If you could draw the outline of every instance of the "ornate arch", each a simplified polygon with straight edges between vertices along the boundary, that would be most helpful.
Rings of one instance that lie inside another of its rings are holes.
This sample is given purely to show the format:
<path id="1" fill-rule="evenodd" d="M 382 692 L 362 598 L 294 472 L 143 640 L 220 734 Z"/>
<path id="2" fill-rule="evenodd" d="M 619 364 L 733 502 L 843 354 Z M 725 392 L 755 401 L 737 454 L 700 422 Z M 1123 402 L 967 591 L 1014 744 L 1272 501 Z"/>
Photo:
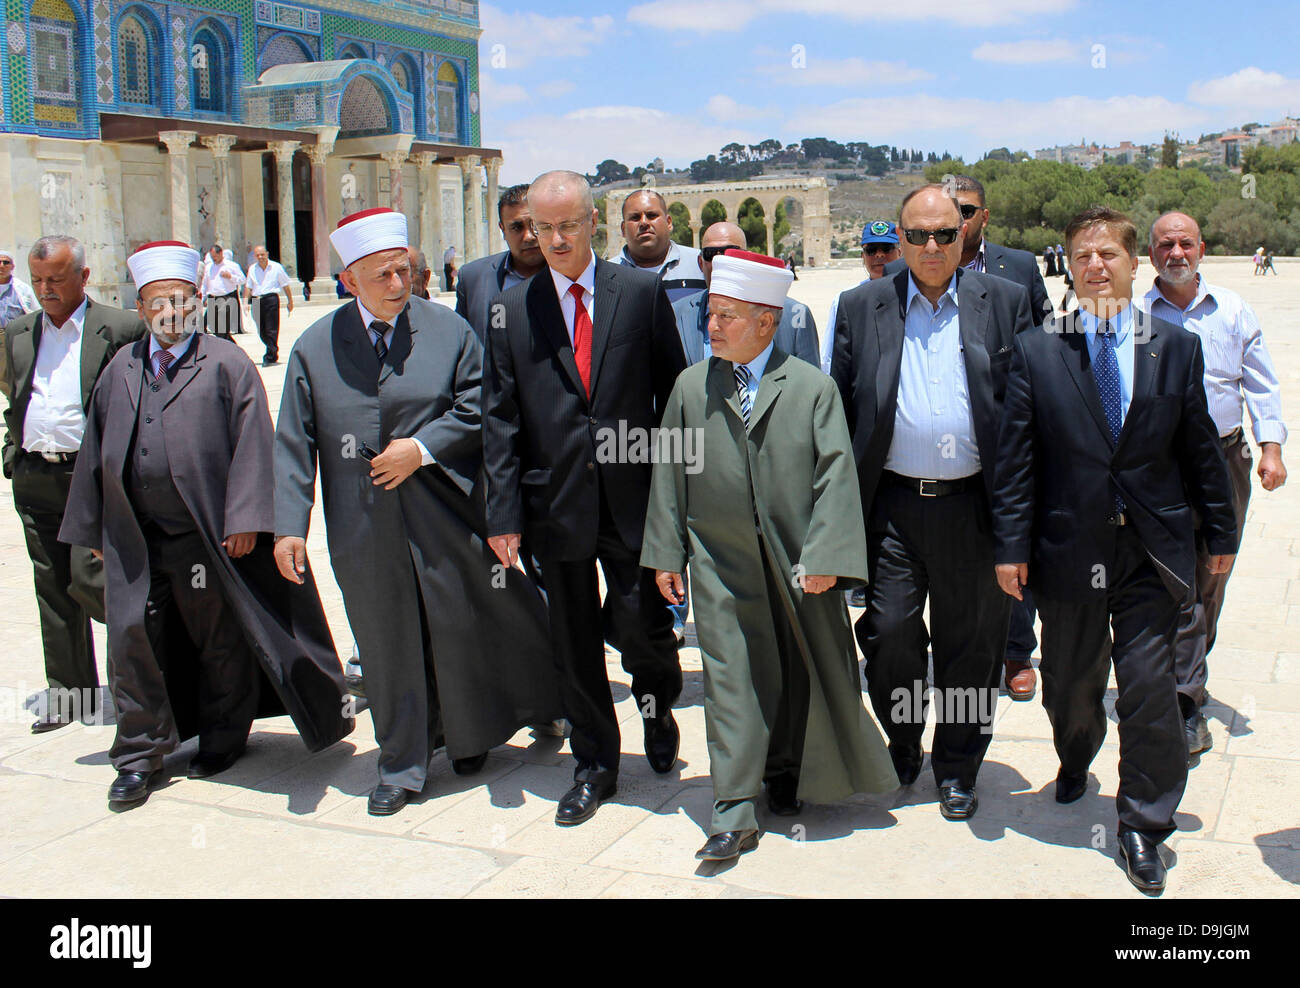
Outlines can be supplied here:
<path id="1" fill-rule="evenodd" d="M 293 33 L 281 31 L 271 35 L 262 46 L 257 59 L 257 70 L 259 75 L 268 68 L 284 64 L 296 64 L 312 62 L 317 59 L 306 43 Z"/>
<path id="2" fill-rule="evenodd" d="M 156 108 L 163 107 L 166 89 L 165 68 L 171 60 L 165 56 L 163 26 L 153 10 L 141 4 L 128 4 L 117 12 L 112 35 L 115 94 L 118 103 Z"/>
<path id="3" fill-rule="evenodd" d="M 234 42 L 225 25 L 217 18 L 207 17 L 197 21 L 191 28 L 188 47 L 191 82 L 190 89 L 191 105 L 196 113 L 210 113 L 234 116 L 235 79 L 234 72 Z"/>

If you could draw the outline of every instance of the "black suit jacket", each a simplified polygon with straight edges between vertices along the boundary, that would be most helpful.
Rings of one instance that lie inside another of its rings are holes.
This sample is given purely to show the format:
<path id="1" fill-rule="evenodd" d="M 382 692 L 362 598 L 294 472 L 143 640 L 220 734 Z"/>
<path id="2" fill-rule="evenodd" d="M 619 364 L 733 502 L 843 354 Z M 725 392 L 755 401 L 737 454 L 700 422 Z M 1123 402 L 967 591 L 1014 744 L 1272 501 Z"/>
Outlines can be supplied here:
<path id="1" fill-rule="evenodd" d="M 985 240 L 985 274 L 1011 281 L 1025 289 L 1029 299 L 1032 325 L 1039 325 L 1053 317 L 1054 311 L 1036 257 L 1030 252 L 993 243 Z M 904 260 L 900 258 L 886 265 L 885 274 L 893 274 L 905 268 Z"/>
<path id="2" fill-rule="evenodd" d="M 910 272 L 906 267 L 892 277 L 870 281 L 840 295 L 831 370 L 842 397 L 857 463 L 864 515 L 868 517 L 893 438 Z M 960 269 L 957 273 L 959 326 L 976 440 L 986 487 L 991 491 L 1002 405 L 1015 335 L 1032 326 L 1025 292 L 1003 280 Z"/>
<path id="3" fill-rule="evenodd" d="M 997 563 L 1029 563 L 1029 585 L 1035 592 L 1060 600 L 1084 600 L 1105 592 L 1104 568 L 1115 537 L 1112 486 L 1122 495 L 1128 517 L 1172 595 L 1188 601 L 1195 590 L 1194 508 L 1199 514 L 1210 554 L 1234 554 L 1238 541 L 1229 476 L 1216 429 L 1208 413 L 1203 381 L 1204 369 L 1199 338 L 1180 327 L 1134 310 L 1135 353 L 1132 400 L 1117 444 L 1113 444 L 1090 364 L 1083 328 L 1077 311 L 1018 337 L 1005 405 L 994 494 L 994 525 Z"/>
<path id="4" fill-rule="evenodd" d="M 630 550 L 640 551 L 652 469 L 649 457 L 640 457 L 630 439 L 657 426 L 676 377 L 686 365 L 671 305 L 656 273 L 596 260 L 590 399 L 583 388 L 549 268 L 498 296 L 502 317 L 489 327 L 483 384 L 484 456 L 488 487 L 488 535 L 523 533 L 535 554 L 565 561 L 594 556 L 600 519 L 599 494 L 602 489 L 621 539 Z M 623 437 L 628 437 L 630 455 L 622 456 Z"/>
<path id="5" fill-rule="evenodd" d="M 459 271 L 455 287 L 456 299 L 455 311 L 470 323 L 481 343 L 485 343 L 487 330 L 490 320 L 490 304 L 502 292 L 507 271 L 507 261 L 511 253 L 507 250 L 502 252 L 470 262 Z"/>
<path id="6" fill-rule="evenodd" d="M 12 478 L 14 465 L 22 444 L 24 422 L 31 395 L 34 370 L 44 324 L 42 312 L 34 312 L 15 320 L 6 327 L 4 340 L 10 400 L 4 413 L 5 431 L 2 450 L 3 472 L 6 478 Z M 92 391 L 99 376 L 120 347 L 140 339 L 147 334 L 147 328 L 136 312 L 122 310 L 87 298 L 81 349 L 81 380 L 83 411 L 88 411 Z"/>

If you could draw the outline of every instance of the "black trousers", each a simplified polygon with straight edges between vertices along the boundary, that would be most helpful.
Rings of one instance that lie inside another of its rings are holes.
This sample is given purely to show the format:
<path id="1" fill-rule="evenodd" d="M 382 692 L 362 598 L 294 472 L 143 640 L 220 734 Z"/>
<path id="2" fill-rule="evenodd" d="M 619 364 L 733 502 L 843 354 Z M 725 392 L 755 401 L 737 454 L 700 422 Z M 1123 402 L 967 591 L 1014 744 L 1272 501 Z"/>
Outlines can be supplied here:
<path id="1" fill-rule="evenodd" d="M 149 564 L 150 587 L 143 627 L 158 663 L 132 662 L 130 652 L 110 663 L 110 680 L 117 711 L 117 733 L 109 755 L 118 771 L 148 771 L 160 769 L 163 757 L 177 747 L 180 736 L 167 692 L 167 680 L 196 681 L 200 752 L 219 754 L 235 750 L 246 742 L 257 709 L 259 683 L 256 662 L 226 597 L 212 560 L 197 530 L 171 536 L 146 521 L 144 528 Z M 184 643 L 172 629 L 178 617 L 190 642 Z"/>
<path id="2" fill-rule="evenodd" d="M 1023 587 L 1022 592 L 1023 600 L 1012 599 L 1010 617 L 1005 656 L 1007 660 L 1029 661 L 1037 646 L 1037 640 L 1034 632 L 1035 606 L 1032 594 L 1028 587 Z"/>
<path id="3" fill-rule="evenodd" d="M 932 753 L 933 772 L 938 786 L 972 787 L 989 743 L 1007 631 L 1010 599 L 999 589 L 994 573 L 991 520 L 986 496 L 978 480 L 972 489 L 944 497 L 925 497 L 885 478 L 875 496 L 867 530 L 868 560 L 871 577 L 866 610 L 854 627 L 865 658 L 868 693 L 876 716 L 893 744 L 908 747 L 920 744 L 925 723 L 927 655 L 923 610 L 928 596 L 934 667 L 934 686 L 943 704 L 937 713 Z"/>
<path id="4" fill-rule="evenodd" d="M 1203 540 L 1198 533 L 1197 572 L 1197 593 L 1195 601 L 1184 606 L 1180 615 L 1175 647 L 1175 670 L 1179 693 L 1185 708 L 1198 708 L 1205 704 L 1208 675 L 1207 658 L 1216 641 L 1218 619 L 1222 609 L 1232 568 L 1225 574 L 1211 574 L 1208 567 L 1209 555 Z M 1239 431 L 1233 440 L 1224 444 L 1224 451 L 1232 486 L 1232 498 L 1239 536 L 1243 530 L 1250 496 L 1253 462 L 1249 444 Z"/>
<path id="5" fill-rule="evenodd" d="M 1068 774 L 1084 775 L 1105 739 L 1107 720 L 1103 702 L 1110 666 L 1114 664 L 1118 693 L 1115 710 L 1119 721 L 1119 786 L 1116 799 L 1120 830 L 1137 830 L 1160 842 L 1176 830 L 1173 817 L 1184 791 L 1187 774 L 1187 750 L 1176 690 L 1173 646 L 1180 606 L 1165 586 L 1132 527 L 1116 528 L 1114 547 L 1104 568 L 1106 592 L 1086 602 L 1052 600 L 1040 592 L 1037 600 L 1042 620 L 1042 658 L 1043 696 L 1062 769 Z"/>
<path id="6" fill-rule="evenodd" d="M 278 361 L 278 343 L 280 319 L 279 297 L 278 293 L 267 293 L 257 297 L 257 321 L 260 338 L 266 348 L 264 360 L 272 362 Z"/>
<path id="7" fill-rule="evenodd" d="M 561 561 L 544 557 L 539 560 L 548 599 L 551 635 L 566 716 L 572 725 L 571 748 L 576 760 L 575 781 L 607 785 L 617 781 L 621 739 L 606 668 L 596 565 L 598 561 L 606 583 L 606 597 L 611 623 L 620 643 L 623 667 L 632 677 L 632 695 L 644 719 L 665 715 L 681 693 L 682 681 L 669 607 L 655 585 L 653 571 L 640 567 L 639 553 L 624 544 L 610 515 L 602 492 L 596 556 L 575 561 Z"/>
<path id="8" fill-rule="evenodd" d="M 454 287 L 455 272 L 451 265 L 444 265 L 444 291 L 451 292 Z"/>
<path id="9" fill-rule="evenodd" d="M 205 309 L 205 329 L 207 333 L 228 337 L 235 333 L 241 332 L 238 291 L 220 296 L 207 295 Z"/>
<path id="10" fill-rule="evenodd" d="M 14 464 L 13 489 L 15 506 L 21 520 L 33 573 L 43 644 L 47 682 L 51 689 L 95 690 L 99 685 L 89 620 L 105 621 L 103 564 L 86 548 L 70 546 L 58 540 L 75 462 L 52 463 L 37 454 L 19 451 Z"/>

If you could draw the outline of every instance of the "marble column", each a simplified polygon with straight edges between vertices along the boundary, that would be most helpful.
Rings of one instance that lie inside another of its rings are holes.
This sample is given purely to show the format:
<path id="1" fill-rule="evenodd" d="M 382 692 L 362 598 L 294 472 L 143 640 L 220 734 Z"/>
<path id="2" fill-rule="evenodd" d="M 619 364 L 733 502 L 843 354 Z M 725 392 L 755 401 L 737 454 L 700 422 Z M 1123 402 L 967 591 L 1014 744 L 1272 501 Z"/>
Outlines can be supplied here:
<path id="1" fill-rule="evenodd" d="M 408 156 L 407 150 L 393 150 L 380 153 L 382 158 L 388 166 L 390 194 L 389 207 L 397 212 L 404 212 L 403 177 L 403 167 Z"/>
<path id="2" fill-rule="evenodd" d="M 485 159 L 484 166 L 487 177 L 487 192 L 486 196 L 487 212 L 488 253 L 498 253 L 506 249 L 500 227 L 496 217 L 497 205 L 499 199 L 498 180 L 498 175 L 502 160 L 499 156 Z"/>
<path id="3" fill-rule="evenodd" d="M 214 135 L 201 138 L 201 142 L 212 154 L 214 161 L 215 203 L 215 235 L 218 242 L 232 250 L 237 262 L 242 265 L 244 258 L 240 249 L 233 241 L 232 213 L 229 174 L 230 150 L 238 139 L 232 135 Z"/>
<path id="4" fill-rule="evenodd" d="M 170 168 L 171 204 L 171 236 L 173 240 L 193 245 L 191 237 L 191 204 L 188 155 L 190 146 L 198 134 L 192 131 L 165 131 L 159 133 L 159 139 L 167 146 Z"/>
<path id="5" fill-rule="evenodd" d="M 277 166 L 277 199 L 280 239 L 278 260 L 289 275 L 296 278 L 296 241 L 294 219 L 294 199 L 292 175 L 292 163 L 294 154 L 300 145 L 298 141 L 274 141 L 268 143 L 268 148 L 275 154 Z"/>
<path id="6" fill-rule="evenodd" d="M 692 239 L 691 244 L 698 249 L 701 245 L 701 223 L 697 220 L 691 220 L 690 225 Z"/>
<path id="7" fill-rule="evenodd" d="M 481 158 L 477 155 L 467 155 L 456 160 L 462 172 L 462 194 L 465 242 L 462 246 L 462 250 L 457 268 L 484 255 L 480 245 L 480 231 L 482 227 L 481 196 L 482 192 L 480 178 Z"/>
<path id="8" fill-rule="evenodd" d="M 430 287 L 441 286 L 442 222 L 442 197 L 437 156 L 430 152 L 418 152 L 410 155 L 410 160 L 416 165 L 418 177 L 419 214 L 419 249 L 425 254 L 426 260 L 434 274 Z"/>
<path id="9" fill-rule="evenodd" d="M 775 209 L 770 212 L 765 212 L 764 219 L 764 223 L 766 228 L 767 244 L 767 252 L 769 256 L 776 257 L 777 255 L 774 233 L 774 215 Z"/>
<path id="10" fill-rule="evenodd" d="M 333 149 L 333 142 L 320 142 L 305 148 L 311 164 L 313 251 L 315 275 L 309 287 L 312 297 L 330 298 L 335 288 L 330 272 L 330 245 L 328 237 L 329 227 L 326 209 L 327 200 L 326 181 L 326 162 Z"/>

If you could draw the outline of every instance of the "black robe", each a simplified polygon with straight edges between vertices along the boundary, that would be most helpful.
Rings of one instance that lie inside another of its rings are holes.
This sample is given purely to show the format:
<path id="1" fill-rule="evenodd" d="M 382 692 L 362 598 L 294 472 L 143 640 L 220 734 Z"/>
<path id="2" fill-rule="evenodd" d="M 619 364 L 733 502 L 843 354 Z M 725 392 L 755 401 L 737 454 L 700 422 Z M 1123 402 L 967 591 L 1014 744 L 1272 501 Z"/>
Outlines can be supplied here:
<path id="1" fill-rule="evenodd" d="M 344 699 L 347 690 L 333 641 L 310 571 L 299 586 L 282 579 L 273 559 L 273 429 L 264 388 L 252 361 L 235 343 L 199 333 L 176 369 L 172 394 L 161 415 L 172 479 L 193 519 L 262 674 L 258 717 L 290 714 L 308 750 L 319 751 L 349 734 L 355 725 Z M 118 352 L 95 386 L 59 540 L 104 552 L 110 688 L 117 695 L 123 677 L 162 674 L 180 739 L 198 734 L 197 664 L 180 653 L 194 649 L 177 621 L 168 626 L 163 655 L 155 653 L 146 631 L 145 612 L 151 583 L 145 538 L 128 493 L 126 479 L 150 337 Z M 248 532 L 260 532 L 255 550 L 240 559 L 231 559 L 221 544 L 227 536 Z"/>

